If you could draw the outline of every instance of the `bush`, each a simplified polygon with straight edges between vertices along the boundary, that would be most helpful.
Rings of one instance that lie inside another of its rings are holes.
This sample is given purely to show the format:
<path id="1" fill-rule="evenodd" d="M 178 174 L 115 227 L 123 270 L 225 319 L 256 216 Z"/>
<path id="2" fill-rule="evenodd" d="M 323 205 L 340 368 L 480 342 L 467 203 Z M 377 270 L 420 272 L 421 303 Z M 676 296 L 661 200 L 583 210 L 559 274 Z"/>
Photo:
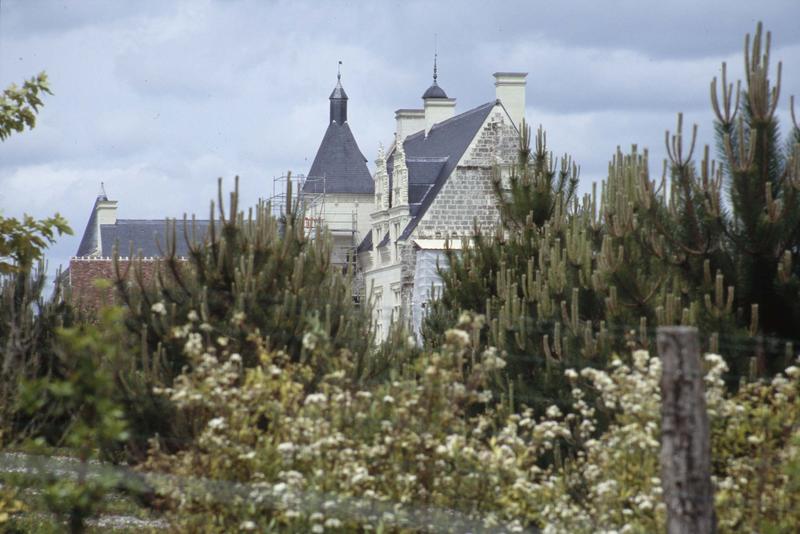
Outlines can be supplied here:
<path id="1" fill-rule="evenodd" d="M 176 255 L 177 228 L 173 221 L 169 238 L 164 245 L 165 258 L 156 268 L 155 275 L 148 281 L 138 260 L 123 261 L 115 258 L 117 290 L 127 310 L 126 324 L 131 335 L 129 369 L 121 365 L 118 377 L 120 400 L 129 412 L 133 438 L 128 448 L 140 458 L 148 439 L 157 435 L 164 447 L 174 450 L 187 444 L 194 436 L 196 422 L 184 418 L 162 397 L 152 395 L 153 387 L 170 387 L 175 376 L 197 363 L 186 356 L 185 345 L 188 328 L 204 344 L 225 342 L 228 351 L 239 353 L 244 367 L 257 366 L 262 344 L 285 353 L 295 362 L 303 361 L 312 369 L 317 381 L 330 369 L 328 359 L 317 359 L 312 364 L 304 360 L 303 337 L 312 327 L 321 330 L 335 350 L 349 352 L 355 360 L 347 378 L 355 380 L 370 368 L 365 360 L 372 341 L 369 309 L 354 304 L 350 275 L 331 265 L 331 238 L 326 233 L 306 236 L 301 212 L 289 195 L 286 214 L 276 219 L 269 204 L 261 202 L 246 212 L 238 210 L 238 178 L 226 212 L 224 208 L 221 180 L 219 186 L 219 201 L 211 204 L 211 220 L 207 235 L 199 237 L 195 223 L 184 220 L 182 233 L 190 250 L 185 261 Z"/>
<path id="2" fill-rule="evenodd" d="M 333 351 L 323 331 L 310 331 L 306 336 L 307 362 L 294 362 L 286 353 L 261 347 L 258 365 L 245 370 L 238 355 L 217 344 L 204 344 L 196 326 L 187 325 L 185 348 L 194 365 L 163 393 L 195 418 L 202 430 L 192 447 L 175 455 L 155 448 L 145 468 L 177 475 L 157 488 L 173 506 L 172 522 L 177 531 L 221 532 L 237 529 L 309 531 L 375 529 L 391 532 L 430 528 L 456 531 L 479 528 L 510 532 L 536 525 L 548 532 L 652 532 L 664 529 L 665 514 L 659 477 L 660 361 L 638 350 L 626 362 L 614 357 L 608 370 L 566 370 L 575 411 L 566 412 L 552 404 L 540 418 L 524 406 L 516 412 L 506 403 L 492 404 L 488 383 L 506 365 L 494 349 L 478 352 L 482 318 L 464 316 L 458 328 L 447 331 L 441 351 L 426 352 L 384 383 L 358 389 L 344 379 L 353 363 L 346 353 Z M 737 394 L 727 393 L 722 378 L 727 366 L 719 356 L 708 354 L 706 379 L 708 404 L 711 416 L 717 513 L 721 532 L 757 531 L 797 524 L 800 494 L 796 491 L 800 458 L 800 370 L 794 366 L 772 380 L 743 386 Z M 317 357 L 330 360 L 332 370 L 314 385 L 311 367 Z M 200 479 L 226 482 L 227 493 L 216 493 Z"/>
<path id="3" fill-rule="evenodd" d="M 118 477 L 114 475 L 89 475 L 89 462 L 109 458 L 120 442 L 127 440 L 127 427 L 122 409 L 113 400 L 114 383 L 105 363 L 113 360 L 120 349 L 120 310 L 110 309 L 104 312 L 100 326 L 88 325 L 60 330 L 58 334 L 60 344 L 57 377 L 41 378 L 22 384 L 20 402 L 28 414 L 46 413 L 53 417 L 70 421 L 59 444 L 76 456 L 73 470 L 66 465 L 59 470 L 50 469 L 42 470 L 40 474 L 45 483 L 41 495 L 47 509 L 64 520 L 72 534 L 86 531 L 86 520 L 98 513 L 104 495 L 118 485 Z M 44 447 L 47 441 L 36 435 L 34 441 L 26 449 L 35 451 Z M 34 461 L 33 469 L 38 470 Z"/>
<path id="4" fill-rule="evenodd" d="M 46 377 L 59 377 L 56 332 L 58 328 L 72 326 L 80 319 L 68 302 L 68 293 L 64 286 L 60 272 L 56 274 L 54 290 L 46 296 L 45 285 L 47 281 L 45 263 L 43 259 L 45 248 L 54 242 L 57 236 L 72 233 L 65 220 L 57 214 L 53 217 L 38 221 L 27 215 L 20 219 L 0 217 L 0 431 L 6 442 L 22 439 L 29 434 L 45 435 L 52 444 L 59 440 L 69 422 L 66 418 L 44 417 L 42 413 L 28 416 L 19 409 L 19 386 L 23 381 Z"/>

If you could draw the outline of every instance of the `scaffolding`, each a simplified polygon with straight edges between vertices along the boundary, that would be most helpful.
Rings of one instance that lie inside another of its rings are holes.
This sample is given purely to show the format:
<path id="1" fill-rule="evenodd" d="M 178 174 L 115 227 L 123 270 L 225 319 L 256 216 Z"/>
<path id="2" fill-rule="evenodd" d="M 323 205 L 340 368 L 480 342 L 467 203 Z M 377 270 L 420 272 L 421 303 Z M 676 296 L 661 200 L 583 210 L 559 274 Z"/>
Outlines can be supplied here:
<path id="1" fill-rule="evenodd" d="M 342 206 L 327 194 L 326 177 L 310 177 L 300 174 L 291 176 L 285 175 L 273 179 L 272 195 L 269 199 L 273 215 L 280 218 L 286 211 L 287 193 L 290 180 L 293 201 L 303 211 L 303 224 L 306 236 L 313 238 L 318 228 L 326 228 L 331 234 L 333 241 L 333 251 L 331 260 L 333 264 L 356 272 L 356 249 L 362 238 L 358 229 L 358 212 L 348 203 Z"/>
<path id="2" fill-rule="evenodd" d="M 272 194 L 268 199 L 271 209 L 272 215 L 277 218 L 282 217 L 286 212 L 287 196 L 289 181 L 291 181 L 292 190 L 291 190 L 293 202 L 300 198 L 305 181 L 305 175 L 301 174 L 295 175 L 284 175 L 273 178 L 272 189 Z"/>

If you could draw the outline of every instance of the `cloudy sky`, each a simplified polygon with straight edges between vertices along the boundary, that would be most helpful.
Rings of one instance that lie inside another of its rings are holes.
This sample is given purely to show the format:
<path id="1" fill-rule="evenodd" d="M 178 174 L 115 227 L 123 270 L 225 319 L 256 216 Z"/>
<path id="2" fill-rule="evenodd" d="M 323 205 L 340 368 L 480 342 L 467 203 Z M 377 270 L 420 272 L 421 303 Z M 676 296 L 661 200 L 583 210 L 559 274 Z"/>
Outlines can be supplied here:
<path id="1" fill-rule="evenodd" d="M 240 175 L 246 204 L 273 193 L 273 179 L 288 171 L 307 173 L 328 122 L 328 96 L 335 82 L 337 60 L 343 61 L 343 83 L 349 96 L 349 121 L 364 154 L 373 160 L 379 142 L 388 143 L 394 131 L 394 109 L 420 106 L 422 93 L 430 83 L 434 36 L 438 37 L 440 84 L 463 111 L 494 99 L 493 71 L 528 71 L 527 114 L 530 123 L 544 125 L 553 151 L 571 153 L 582 167 L 582 188 L 604 177 L 607 162 L 617 146 L 634 143 L 651 148 L 653 172 L 660 172 L 664 131 L 673 127 L 678 110 L 700 126 L 701 141 L 712 140 L 708 84 L 725 60 L 733 76 L 741 77 L 743 37 L 761 19 L 773 33 L 773 58 L 783 60 L 782 118 L 788 117 L 788 94 L 800 94 L 800 1 L 582 1 L 466 2 L 272 0 L 0 0 L 0 88 L 46 70 L 55 95 L 47 97 L 36 130 L 16 135 L 0 145 L 0 214 L 44 217 L 58 211 L 68 218 L 77 235 L 60 239 L 50 253 L 51 266 L 66 262 L 75 251 L 102 181 L 111 199 L 119 200 L 119 218 L 159 218 L 190 213 L 206 214 L 218 178 Z"/>

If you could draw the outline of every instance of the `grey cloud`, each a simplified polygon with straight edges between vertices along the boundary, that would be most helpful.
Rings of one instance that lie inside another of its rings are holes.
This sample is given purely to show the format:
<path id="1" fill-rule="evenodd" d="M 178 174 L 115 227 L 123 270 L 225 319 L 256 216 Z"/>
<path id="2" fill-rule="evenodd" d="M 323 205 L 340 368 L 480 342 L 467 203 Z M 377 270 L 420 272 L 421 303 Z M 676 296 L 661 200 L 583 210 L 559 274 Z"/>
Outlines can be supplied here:
<path id="1" fill-rule="evenodd" d="M 604 176 L 606 164 L 618 144 L 624 148 L 634 142 L 651 148 L 654 173 L 658 172 L 665 129 L 673 127 L 676 111 L 687 111 L 687 120 L 699 122 L 704 139 L 711 140 L 707 88 L 722 59 L 730 59 L 732 71 L 739 72 L 743 33 L 754 29 L 756 13 L 774 33 L 775 55 L 784 58 L 784 95 L 800 92 L 800 37 L 795 27 L 800 14 L 798 2 L 767 2 L 755 9 L 747 2 L 603 2 L 405 2 L 218 1 L 204 0 L 121 2 L 86 0 L 80 2 L 4 0 L 0 20 L 0 87 L 47 69 L 56 95 L 48 97 L 37 130 L 16 136 L 0 146 L 0 211 L 12 215 L 26 211 L 42 217 L 61 210 L 81 233 L 101 180 L 119 201 L 121 217 L 180 216 L 184 211 L 205 216 L 209 199 L 216 194 L 216 178 L 240 174 L 243 199 L 248 204 L 271 194 L 273 179 L 288 171 L 306 173 L 328 123 L 328 96 L 334 84 L 337 60 L 343 60 L 343 81 L 350 98 L 350 124 L 367 159 L 374 159 L 379 142 L 391 142 L 395 108 L 421 106 L 420 95 L 430 83 L 434 35 L 438 33 L 440 81 L 461 112 L 494 98 L 492 71 L 517 69 L 529 71 L 528 105 L 531 122 L 545 124 L 553 150 L 570 152 L 583 167 L 584 186 Z M 63 262 L 77 247 L 77 237 L 61 240 L 52 251 L 53 262 Z"/>
<path id="2" fill-rule="evenodd" d="M 11 36 L 22 36 L 51 35 L 66 32 L 83 30 L 88 27 L 112 24 L 137 16 L 153 15 L 164 9 L 164 3 L 157 0 L 138 0 L 134 2 L 110 2 L 106 0 L 5 0 L 2 7 L 6 22 L 3 26 L 5 31 Z"/>

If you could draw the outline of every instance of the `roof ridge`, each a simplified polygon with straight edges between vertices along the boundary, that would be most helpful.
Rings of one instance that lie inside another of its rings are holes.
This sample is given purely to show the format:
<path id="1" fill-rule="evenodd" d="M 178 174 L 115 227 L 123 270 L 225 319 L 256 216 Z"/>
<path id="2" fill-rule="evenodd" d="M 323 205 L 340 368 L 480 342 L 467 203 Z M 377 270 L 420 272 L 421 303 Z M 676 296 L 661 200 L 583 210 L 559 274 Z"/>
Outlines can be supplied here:
<path id="1" fill-rule="evenodd" d="M 494 106 L 497 101 L 490 101 L 463 112 L 438 123 L 434 124 L 430 131 L 432 131 L 441 127 L 448 125 L 448 126 L 460 120 L 467 118 L 471 114 L 475 113 L 482 110 L 487 107 Z M 415 138 L 425 133 L 424 129 L 409 135 L 405 138 L 404 142 L 410 139 Z"/>

